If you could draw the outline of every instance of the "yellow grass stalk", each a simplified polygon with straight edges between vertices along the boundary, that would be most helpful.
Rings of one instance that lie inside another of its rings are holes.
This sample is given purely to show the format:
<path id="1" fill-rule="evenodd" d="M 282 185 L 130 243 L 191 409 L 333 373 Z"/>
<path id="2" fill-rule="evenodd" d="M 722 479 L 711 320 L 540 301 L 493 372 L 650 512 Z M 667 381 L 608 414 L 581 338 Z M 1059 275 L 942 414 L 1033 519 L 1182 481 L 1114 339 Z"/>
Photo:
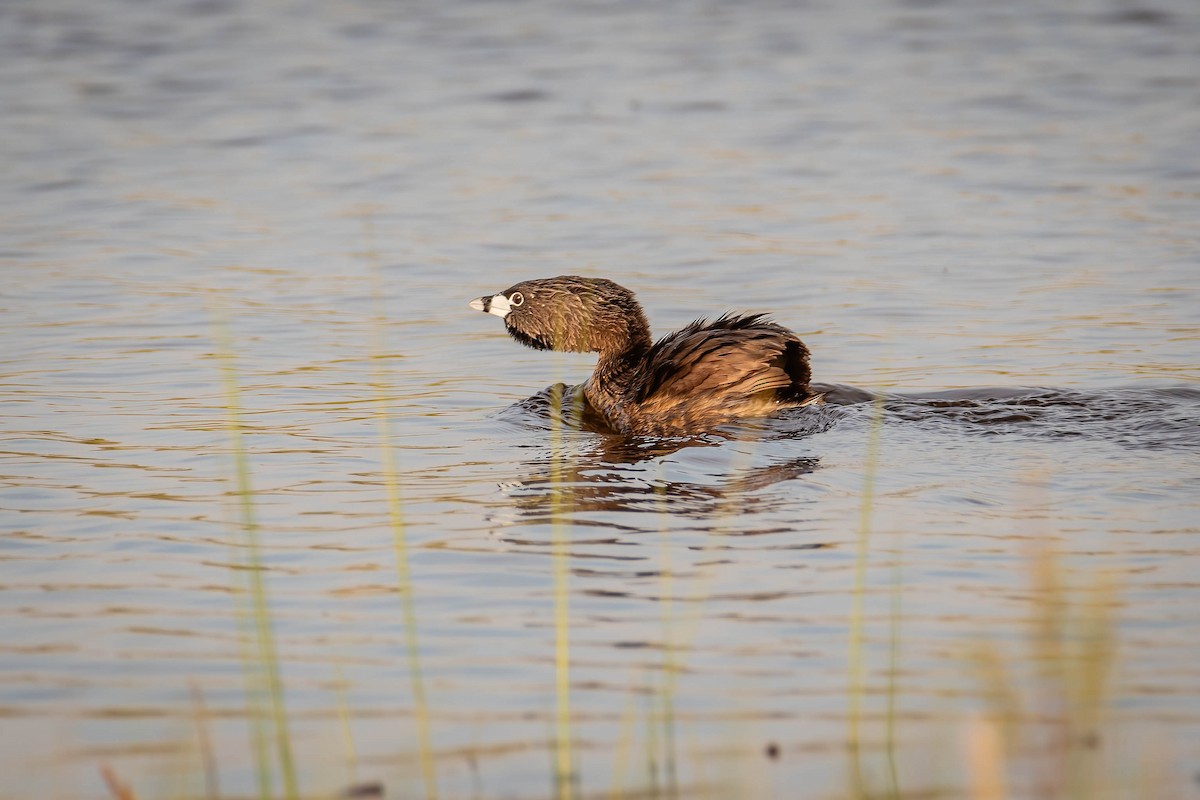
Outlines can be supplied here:
<path id="1" fill-rule="evenodd" d="M 848 746 L 850 761 L 850 778 L 853 796 L 859 799 L 869 797 L 861 756 L 861 725 L 862 701 L 865 693 L 863 648 L 864 630 L 864 608 L 868 559 L 876 474 L 878 466 L 884 403 L 883 394 L 879 393 L 875 398 L 868 438 L 864 469 L 864 478 L 857 535 L 854 586 L 849 626 L 848 672 L 849 676 L 848 699 Z"/>
<path id="2" fill-rule="evenodd" d="M 552 397 L 551 456 L 551 509 L 555 650 L 555 694 L 556 698 L 555 757 L 555 792 L 558 800 L 574 800 L 576 779 L 573 766 L 570 696 L 570 643 L 569 578 L 570 488 L 565 485 L 563 462 L 563 445 L 564 393 L 553 393 Z"/>
<path id="3" fill-rule="evenodd" d="M 234 458 L 236 489 L 241 515 L 241 527 L 245 541 L 245 566 L 251 605 L 251 623 L 257 646 L 256 671 L 259 685 L 270 700 L 275 742 L 285 796 L 291 800 L 298 797 L 298 787 L 287 722 L 283 688 L 273 633 L 261 556 L 250 469 L 243 436 L 241 402 L 232 342 L 227 326 L 222 319 L 215 326 L 226 399 L 227 424 Z M 271 795 L 268 770 L 261 750 L 266 738 L 256 732 L 256 748 L 260 749 L 258 760 L 259 794 L 263 799 Z M 255 713 L 254 718 L 259 721 L 262 715 Z"/>
<path id="4" fill-rule="evenodd" d="M 984 717 L 975 717 L 970 721 L 966 738 L 966 753 L 970 784 L 970 800 L 1004 800 L 1007 796 L 1004 777 L 1006 762 L 1004 732 L 995 720 Z"/>
<path id="5" fill-rule="evenodd" d="M 381 270 L 374 246 L 373 228 L 369 216 L 364 216 L 368 243 L 367 256 L 371 264 L 374 281 L 373 301 L 375 305 L 374 328 L 373 378 L 376 389 L 376 423 L 379 437 L 383 476 L 393 547 L 397 584 L 403 617 L 405 644 L 424 791 L 427 800 L 437 800 L 439 795 L 433 749 L 429 707 L 423 680 L 417 629 L 417 622 L 397 458 L 389 406 L 391 395 L 387 366 L 385 339 L 386 322 Z"/>

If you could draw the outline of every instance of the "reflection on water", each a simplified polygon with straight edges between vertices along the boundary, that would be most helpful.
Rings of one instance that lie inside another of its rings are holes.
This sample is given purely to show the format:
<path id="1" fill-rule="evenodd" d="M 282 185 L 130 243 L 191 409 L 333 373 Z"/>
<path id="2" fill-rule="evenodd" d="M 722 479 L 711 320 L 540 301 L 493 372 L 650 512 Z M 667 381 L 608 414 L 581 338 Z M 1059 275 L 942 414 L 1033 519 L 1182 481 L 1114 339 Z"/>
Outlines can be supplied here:
<path id="1" fill-rule="evenodd" d="M 696 4 L 281 3 L 9 0 L 0 4 L 0 153 L 6 166 L 0 233 L 0 625 L 0 798 L 111 797 L 99 770 L 106 764 L 141 797 L 250 796 L 258 790 L 243 606 L 246 569 L 213 323 L 227 317 L 236 358 L 263 578 L 300 786 L 308 797 L 381 782 L 389 797 L 425 794 L 404 599 L 411 598 L 440 797 L 543 797 L 554 793 L 557 608 L 568 599 L 571 755 L 583 791 L 685 797 L 900 796 L 1099 796 L 1068 776 L 1102 779 L 1116 797 L 1197 797 L 1192 754 L 1200 749 L 1197 504 L 1200 176 L 1193 163 L 1200 134 L 1200 12 L 1193 3 L 962 4 L 917 2 Z M 805 338 L 828 403 L 675 441 L 623 440 L 582 422 L 559 429 L 539 388 L 576 384 L 592 369 L 588 357 L 523 352 L 462 309 L 461 297 L 538 274 L 606 276 L 636 291 L 659 333 L 726 310 L 768 312 Z M 382 392 L 390 414 L 412 579 L 399 577 L 377 416 Z"/>
<path id="2" fill-rule="evenodd" d="M 713 485 L 683 481 L 656 480 L 646 474 L 622 472 L 611 467 L 611 462 L 571 457 L 562 475 L 552 480 L 546 460 L 530 464 L 531 477 L 522 481 L 512 492 L 515 510 L 530 522 L 548 521 L 554 494 L 564 493 L 569 497 L 571 515 L 605 511 L 661 513 L 668 511 L 674 517 L 706 519 L 718 511 L 721 503 L 737 498 L 748 497 L 744 502 L 752 509 L 759 503 L 772 502 L 768 499 L 753 500 L 749 496 L 776 483 L 793 479 L 812 472 L 819 467 L 819 458 L 799 457 L 780 463 L 751 468 L 742 474 L 723 476 L 721 484 Z"/>

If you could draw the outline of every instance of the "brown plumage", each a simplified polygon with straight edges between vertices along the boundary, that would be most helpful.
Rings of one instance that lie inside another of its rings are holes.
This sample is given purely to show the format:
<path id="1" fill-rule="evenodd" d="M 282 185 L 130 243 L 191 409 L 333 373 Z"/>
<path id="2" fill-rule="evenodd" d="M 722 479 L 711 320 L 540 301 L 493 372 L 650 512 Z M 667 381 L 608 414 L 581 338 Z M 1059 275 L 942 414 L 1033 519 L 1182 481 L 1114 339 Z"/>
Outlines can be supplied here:
<path id="1" fill-rule="evenodd" d="M 654 343 L 642 308 L 631 291 L 609 280 L 571 276 L 523 281 L 500 293 L 472 300 L 471 308 L 503 317 L 508 332 L 518 341 L 533 348 L 600 354 L 594 372 L 583 386 L 583 395 L 591 407 L 616 431 L 630 435 L 665 436 L 693 435 L 738 417 L 762 415 L 784 407 L 795 407 L 821 401 L 810 389 L 809 351 L 795 334 L 760 314 L 742 315 L 725 314 L 712 323 L 700 319 Z"/>

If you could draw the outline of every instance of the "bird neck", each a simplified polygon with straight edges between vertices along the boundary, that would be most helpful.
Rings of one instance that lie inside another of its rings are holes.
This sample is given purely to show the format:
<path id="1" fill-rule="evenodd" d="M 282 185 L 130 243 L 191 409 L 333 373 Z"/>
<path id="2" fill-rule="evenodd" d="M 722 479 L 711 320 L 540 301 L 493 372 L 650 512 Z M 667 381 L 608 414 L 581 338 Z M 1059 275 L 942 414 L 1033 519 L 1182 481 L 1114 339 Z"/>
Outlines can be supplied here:
<path id="1" fill-rule="evenodd" d="M 614 326 L 610 335 L 606 336 L 597 349 L 599 356 L 594 370 L 585 387 L 585 394 L 591 402 L 607 416 L 617 413 L 623 397 L 627 395 L 629 388 L 637 383 L 639 374 L 643 369 L 646 356 L 652 345 L 649 326 L 640 309 L 625 318 L 623 327 Z"/>
<path id="2" fill-rule="evenodd" d="M 649 324 L 640 309 L 634 309 L 621 320 L 622 324 L 612 326 L 610 331 L 594 343 L 594 348 L 599 354 L 597 370 L 603 365 L 619 370 L 629 369 L 639 363 L 652 344 Z"/>

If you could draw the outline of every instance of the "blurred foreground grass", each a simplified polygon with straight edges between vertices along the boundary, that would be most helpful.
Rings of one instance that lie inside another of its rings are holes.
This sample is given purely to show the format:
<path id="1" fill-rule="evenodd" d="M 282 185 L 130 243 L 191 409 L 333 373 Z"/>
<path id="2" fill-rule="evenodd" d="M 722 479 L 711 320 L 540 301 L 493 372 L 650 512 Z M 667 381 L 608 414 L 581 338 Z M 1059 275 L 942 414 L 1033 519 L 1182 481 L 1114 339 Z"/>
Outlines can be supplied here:
<path id="1" fill-rule="evenodd" d="M 883 417 L 877 405 L 868 435 L 853 585 L 847 587 L 846 740 L 840 745 L 848 766 L 845 790 L 818 796 L 873 800 L 877 798 L 1078 799 L 1164 796 L 1152 773 L 1131 769 L 1141 754 L 1113 752 L 1114 739 L 1108 736 L 1109 681 L 1118 664 L 1117 619 L 1120 595 L 1114 575 L 1072 572 L 1048 544 L 1027 552 L 1024 628 L 1017 647 L 982 634 L 962 645 L 961 669 L 980 689 L 943 724 L 959 749 L 920 754 L 925 764 L 908 763 L 913 750 L 899 747 L 905 734 L 896 713 L 900 688 L 896 678 L 903 660 L 903 553 L 893 549 L 886 701 L 882 735 L 871 736 L 872 724 L 863 712 L 868 686 L 864 607 L 872 556 L 871 537 L 874 490 Z M 547 795 L 558 800 L 598 797 L 630 799 L 816 797 L 794 787 L 774 787 L 755 777 L 766 760 L 780 758 L 781 746 L 731 747 L 742 763 L 717 764 L 691 741 L 686 721 L 677 718 L 675 701 L 692 638 L 701 622 L 709 578 L 702 575 L 681 619 L 676 617 L 669 498 L 663 481 L 659 491 L 661 663 L 652 676 L 644 669 L 629 676 L 628 702 L 622 711 L 609 774 L 582 775 L 576 762 L 577 730 L 571 707 L 570 543 L 577 476 L 564 446 L 561 425 L 554 425 L 550 436 L 552 556 L 548 583 L 553 587 L 555 720 L 548 741 Z M 234 568 L 245 690 L 245 709 L 258 798 L 330 797 L 302 790 L 293 757 L 279 653 L 276 648 L 249 460 L 241 426 L 241 404 L 233 345 L 223 324 L 216 325 L 232 457 L 230 472 L 240 516 Z M 412 741 L 421 776 L 420 793 L 404 792 L 392 796 L 439 798 L 439 757 L 421 668 L 418 607 L 413 596 L 398 465 L 395 458 L 381 314 L 378 320 L 375 360 L 376 419 L 395 558 L 397 592 L 401 602 L 413 720 Z M 204 765 L 204 798 L 233 797 L 220 791 L 220 765 L 212 760 L 200 687 L 192 687 L 199 764 Z M 339 710 L 351 782 L 357 779 L 345 679 L 339 673 Z M 133 788 L 107 764 L 101 766 L 106 786 L 117 800 L 137 798 Z M 337 796 L 383 797 L 384 786 L 358 783 Z M 733 502 L 718 507 L 726 525 L 735 527 L 739 511 Z M 502 787 L 484 787 L 472 796 L 514 796 Z"/>

